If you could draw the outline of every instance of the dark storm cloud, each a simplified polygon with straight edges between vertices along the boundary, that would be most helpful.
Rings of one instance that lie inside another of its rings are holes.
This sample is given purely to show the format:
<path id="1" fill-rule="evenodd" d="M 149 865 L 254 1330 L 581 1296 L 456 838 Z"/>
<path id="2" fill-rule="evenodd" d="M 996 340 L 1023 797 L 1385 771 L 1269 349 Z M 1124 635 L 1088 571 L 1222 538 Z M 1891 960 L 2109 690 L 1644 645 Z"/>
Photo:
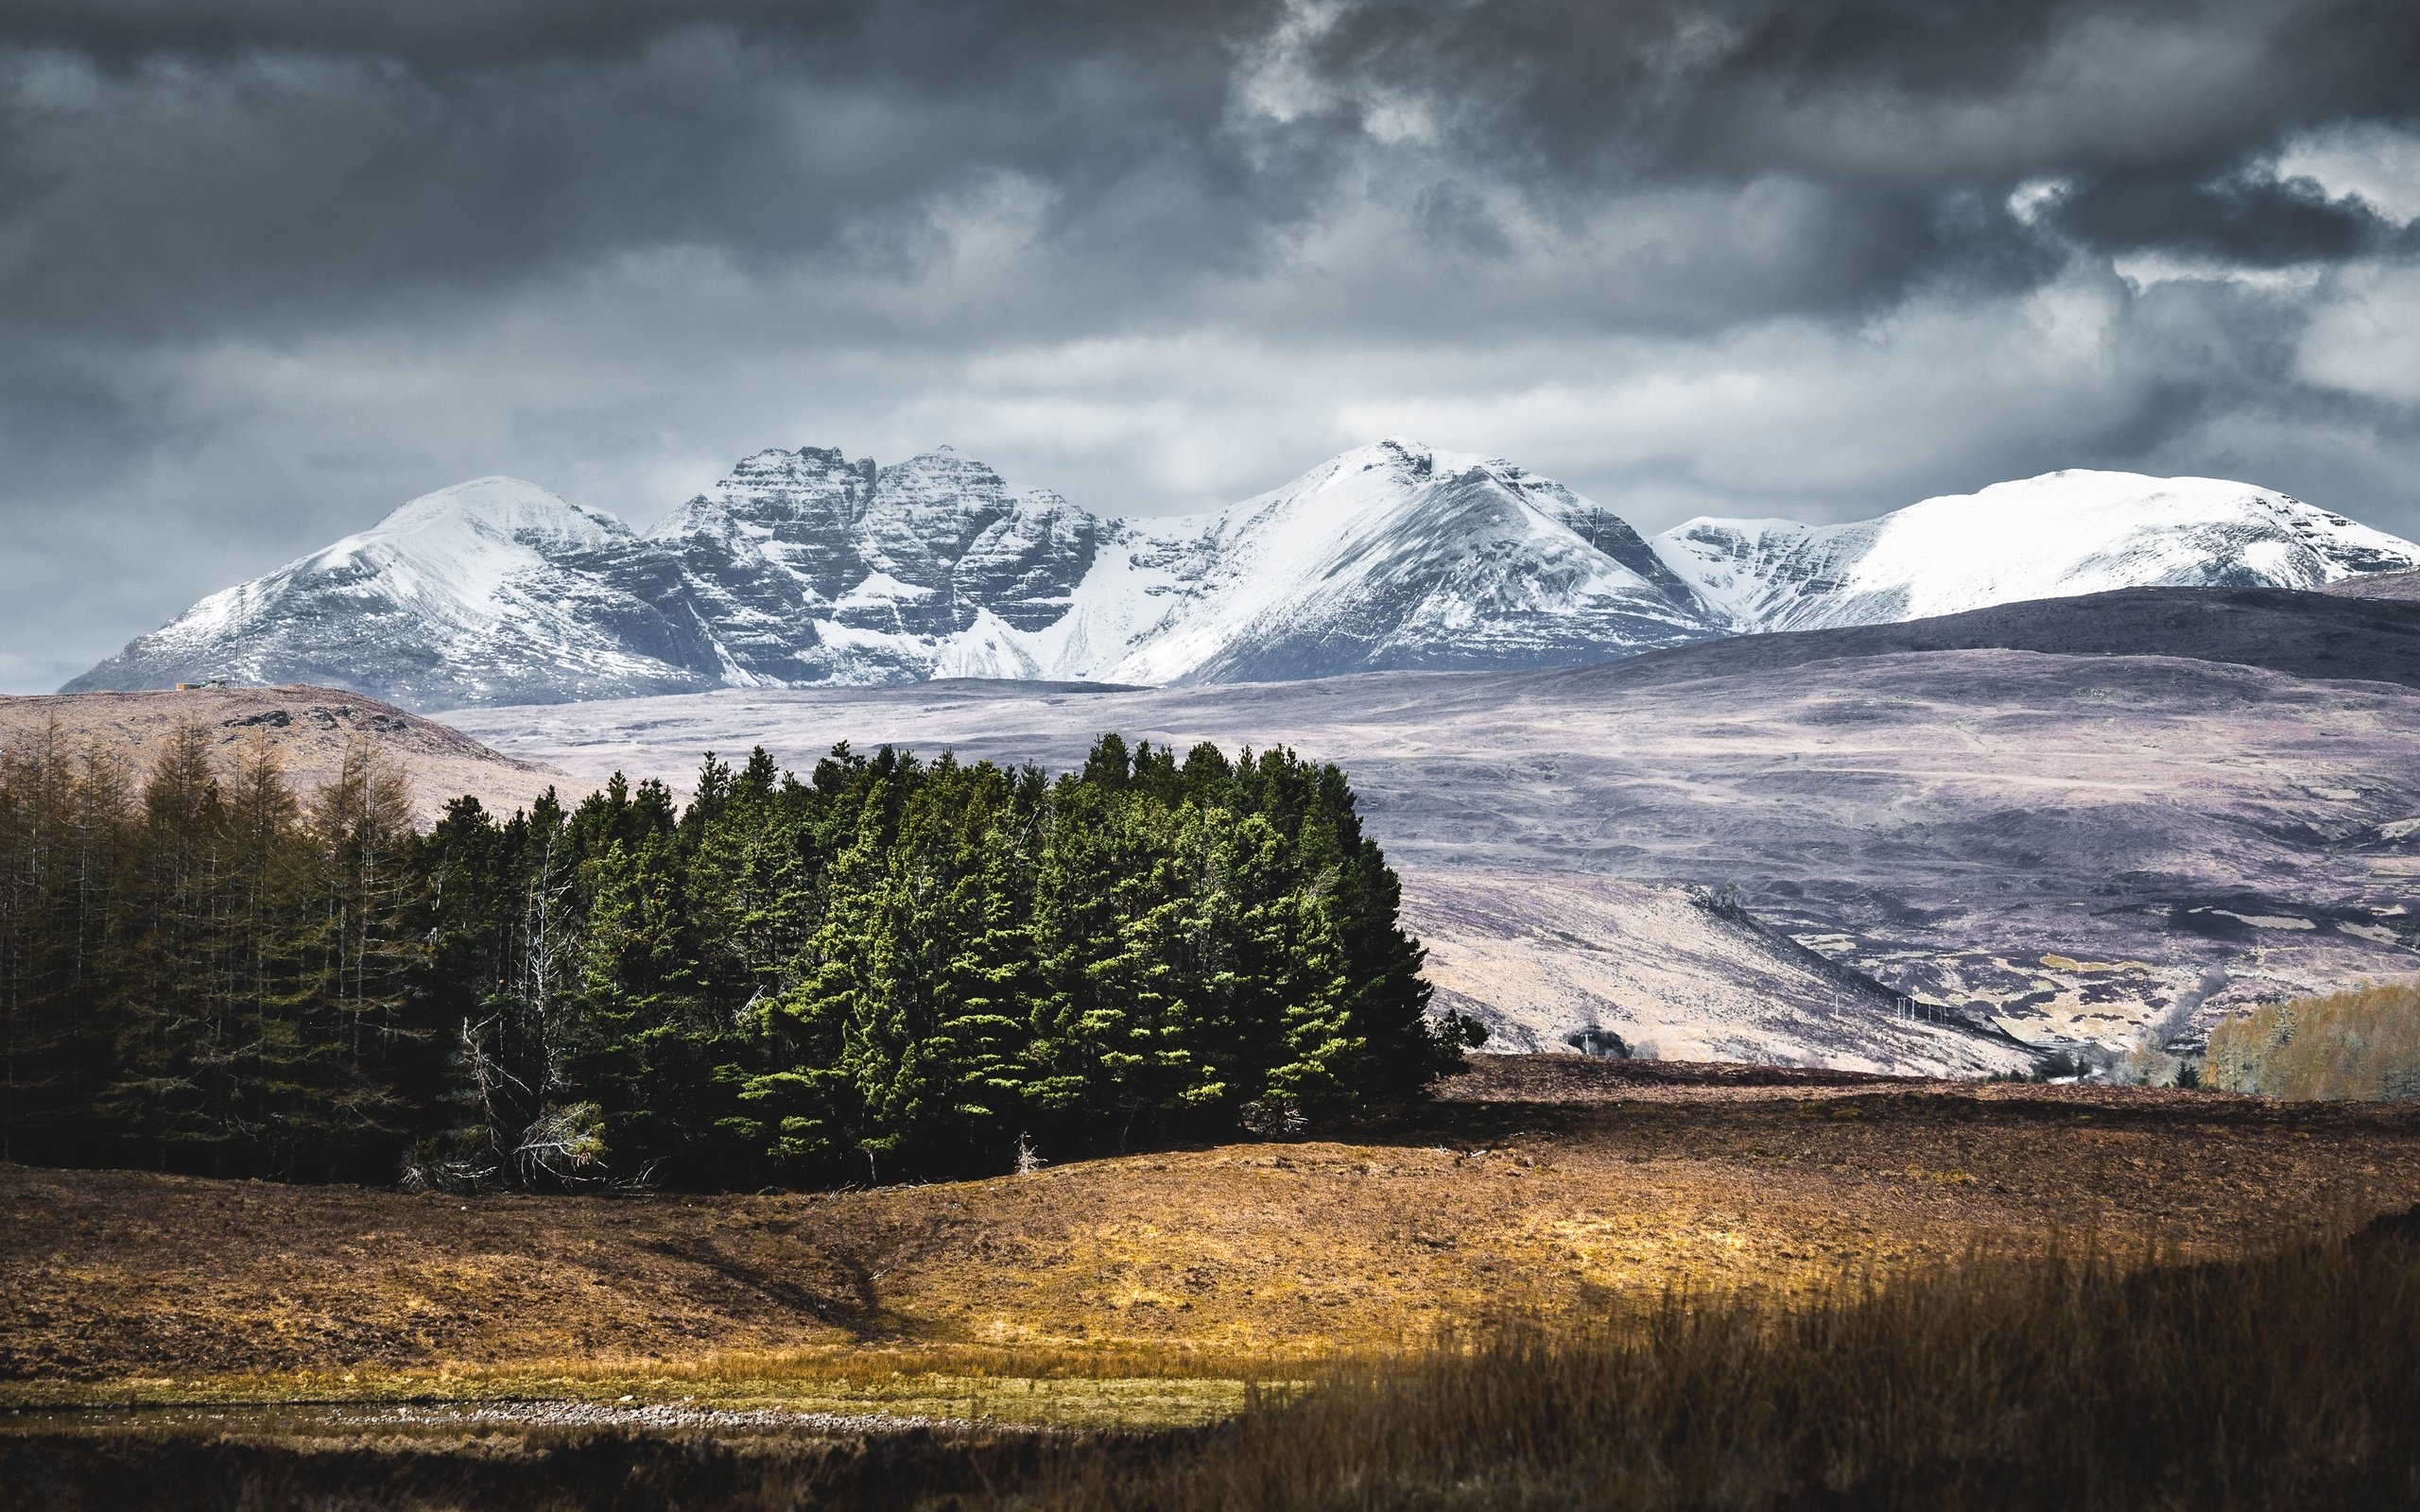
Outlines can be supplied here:
<path id="1" fill-rule="evenodd" d="M 1236 200 L 1240 227 L 1267 217 L 1285 185 L 1215 158 L 1236 49 L 1269 24 L 1252 6 L 1153 9 L 1149 27 L 1119 24 L 1124 8 L 1087 6 L 568 6 L 502 4 L 426 7 L 62 7 L 0 18 L 0 46 L 21 51 L 0 168 L 40 236 L 14 263 L 15 308 L 67 321 L 208 322 L 226 305 L 290 307 L 527 277 L 631 249 L 696 242 L 749 257 L 816 255 L 912 266 L 917 216 L 933 197 L 1005 170 L 1050 182 L 1072 232 L 1110 198 L 1170 178 L 1196 195 Z"/>
<path id="2" fill-rule="evenodd" d="M 1513 453 L 1634 511 L 1861 512 L 2024 469 L 2083 463 L 2254 474 L 2404 529 L 2419 528 L 2410 392 L 2393 335 L 2420 315 L 2413 208 L 2276 165 L 2315 142 L 2375 180 L 2420 121 L 2420 6 L 2332 0 L 1660 3 L 1587 0 L 14 0 L 0 10 L 0 511 L 25 547 L 1 566 L 0 686 L 67 675 L 207 589 L 275 563 L 418 490 L 504 468 L 645 517 L 728 455 L 771 443 L 977 444 L 1102 508 L 1190 507 L 1261 487 L 1373 426 L 1433 426 L 1439 443 Z"/>
<path id="3" fill-rule="evenodd" d="M 552 274 L 630 249 L 695 243 L 744 259 L 809 257 L 909 276 L 927 259 L 933 201 L 1011 174 L 1047 189 L 1046 235 L 1085 288 L 1076 318 L 1098 318 L 1101 280 L 1128 300 L 1179 300 L 1189 278 L 1282 256 L 1374 156 L 1426 181 L 1412 232 L 1464 256 L 1507 249 L 1506 228 L 1464 186 L 1506 188 L 1548 223 L 1611 191 L 1788 178 L 1823 202 L 1792 228 L 1801 256 L 1740 280 L 1735 301 L 1674 278 L 1666 317 L 1714 322 L 1787 308 L 1863 310 L 1929 278 L 2038 273 L 2053 229 L 2098 247 L 2169 248 L 2267 263 L 2348 256 L 2383 229 L 2361 209 L 2244 177 L 2292 130 L 2326 121 L 2410 117 L 2420 60 L 2420 8 L 1867 3 L 1685 6 L 1542 0 L 1341 7 L 1299 51 L 1315 99 L 1280 118 L 1238 109 L 1238 84 L 1288 21 L 1277 5 L 608 3 L 535 0 L 345 6 L 30 0 L 0 17 L 0 46 L 19 58 L 0 165 L 21 233 L 8 285 L 21 318 L 154 331 L 208 324 L 233 310 L 294 313 Z M 2054 226 L 2020 226 L 2001 205 L 2018 182 L 2048 175 L 2070 180 Z M 1388 109 L 1421 112 L 1432 134 L 1408 147 L 1380 146 Z M 2110 60 L 2128 43 L 2174 56 L 2133 71 Z"/>
<path id="4" fill-rule="evenodd" d="M 2375 229 L 2356 207 L 2329 206 L 2296 189 L 2246 182 L 2241 172 L 2298 130 L 2345 122 L 2420 122 L 2420 6 L 2365 0 L 2187 5 L 2169 0 L 1811 0 L 1807 3 L 1580 5 L 1564 0 L 1501 0 L 1478 6 L 1358 5 L 1324 34 L 1315 55 L 1328 77 L 1350 93 L 1395 90 L 1436 104 L 1464 151 L 1503 171 L 1587 193 L 1644 180 L 1742 180 L 1789 171 L 1830 185 L 1851 216 L 1908 197 L 2005 193 L 2031 178 L 2071 180 L 2080 230 L 2135 247 L 2252 248 L 2255 257 L 2345 255 Z"/>
<path id="5" fill-rule="evenodd" d="M 1161 54 L 1264 33 L 1273 10 L 1247 0 L 1154 5 L 1148 26 L 1135 26 L 1136 8 L 1112 0 L 1001 5 L 976 0 L 941 0 L 910 6 L 876 0 L 418 0 L 332 6 L 313 0 L 255 0 L 250 4 L 180 0 L 17 0 L 1 25 L 15 44 L 66 47 L 115 66 L 166 57 L 224 58 L 268 52 L 364 57 L 432 72 L 631 56 L 671 34 L 709 27 L 732 32 L 752 43 L 807 44 L 831 66 L 885 63 L 897 75 L 932 85 L 961 81 L 1029 54 L 1066 59 L 1102 48 Z"/>
<path id="6" fill-rule="evenodd" d="M 2341 261 L 2386 241 L 2396 230 L 2360 199 L 2329 198 L 2313 181 L 2180 183 L 2158 177 L 2128 174 L 2101 177 L 2062 200 L 2057 217 L 2062 227 L 2092 245 L 2116 249 L 2158 248 L 2257 266 Z"/>

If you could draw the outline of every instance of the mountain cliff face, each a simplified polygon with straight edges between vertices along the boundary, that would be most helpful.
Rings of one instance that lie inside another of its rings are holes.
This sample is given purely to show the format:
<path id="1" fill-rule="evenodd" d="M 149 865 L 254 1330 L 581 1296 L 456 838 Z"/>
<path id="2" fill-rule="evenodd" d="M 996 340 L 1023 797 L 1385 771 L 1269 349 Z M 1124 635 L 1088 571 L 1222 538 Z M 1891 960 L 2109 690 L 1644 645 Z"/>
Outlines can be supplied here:
<path id="1" fill-rule="evenodd" d="M 994 627 L 1038 631 L 1064 616 L 1072 591 L 1091 567 L 1101 524 L 1046 490 L 1014 493 L 990 467 L 942 449 L 885 469 L 823 448 L 760 452 L 654 528 L 647 541 L 680 564 L 682 597 L 700 625 L 711 627 L 731 683 L 866 683 L 932 677 L 963 637 Z"/>
<path id="2" fill-rule="evenodd" d="M 1364 670 L 1565 666 L 1750 631 L 1870 624 L 2149 583 L 2313 587 L 2362 574 L 2420 568 L 2420 548 L 2286 497 L 2235 483 L 2092 472 L 2055 473 L 1844 525 L 1699 520 L 1648 541 L 1610 510 L 1511 463 L 1393 439 L 1344 453 L 1282 488 L 1207 515 L 1175 520 L 1103 521 L 1046 490 L 1014 490 L 992 468 L 945 448 L 885 467 L 823 448 L 759 452 L 644 535 L 512 478 L 483 478 L 414 500 L 371 529 L 201 603 L 69 685 L 70 692 L 211 679 L 338 685 L 421 708 L 629 696 L 721 686 L 867 684 L 951 677 L 1037 678 L 1158 684 L 1292 679 Z"/>

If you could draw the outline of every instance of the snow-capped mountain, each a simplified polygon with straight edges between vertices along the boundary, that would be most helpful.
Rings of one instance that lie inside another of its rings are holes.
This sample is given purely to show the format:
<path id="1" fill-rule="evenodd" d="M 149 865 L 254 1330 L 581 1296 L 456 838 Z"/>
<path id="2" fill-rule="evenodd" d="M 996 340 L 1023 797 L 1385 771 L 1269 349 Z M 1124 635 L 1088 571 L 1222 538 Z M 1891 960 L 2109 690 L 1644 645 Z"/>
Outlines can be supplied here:
<path id="1" fill-rule="evenodd" d="M 677 598 L 678 569 L 610 515 L 575 506 L 528 482 L 487 476 L 412 499 L 372 527 L 252 581 L 216 593 L 68 684 L 64 691 L 154 687 L 217 677 L 242 683 L 308 683 L 346 688 L 416 707 L 641 696 L 720 685 L 712 640 Z"/>
<path id="2" fill-rule="evenodd" d="M 1101 522 L 1047 490 L 1012 491 L 994 470 L 944 449 L 885 469 L 817 448 L 759 453 L 648 534 L 682 564 L 688 599 L 728 657 L 730 681 L 861 683 L 944 676 L 1041 677 L 1149 682 L 1280 679 L 1402 666 L 1530 664 L 1592 659 L 1704 636 L 1706 616 L 1691 592 L 1629 527 L 1555 484 L 1506 463 L 1390 440 L 1344 454 L 1283 488 L 1205 517 L 1145 522 Z M 1565 516 L 1597 531 L 1627 562 L 1576 532 Z"/>
<path id="3" fill-rule="evenodd" d="M 1876 519 L 1824 526 L 1775 520 L 1694 520 L 1654 538 L 1655 550 L 1734 632 L 1792 630 L 1898 622 L 2022 601 L 2071 596 L 2128 587 L 2226 585 L 2316 589 L 2356 575 L 2420 566 L 2420 547 L 2279 493 L 2223 480 L 2073 470 L 1996 485 L 1973 494 L 1931 498 Z"/>
<path id="4" fill-rule="evenodd" d="M 1922 504 L 1852 525 L 1698 520 L 1649 541 L 1611 511 L 1512 463 L 1392 439 L 1344 453 L 1281 488 L 1207 515 L 1178 520 L 1104 521 L 1043 490 L 1015 490 L 990 467 L 944 448 L 886 467 L 817 447 L 758 453 L 644 535 L 512 478 L 483 478 L 411 501 L 372 529 L 205 601 L 68 685 L 73 692 L 205 679 L 335 684 L 423 708 L 623 696 L 735 685 L 865 684 L 944 677 L 1041 678 L 1159 684 L 1284 679 L 1382 669 L 1544 666 L 1599 661 L 1745 631 L 1874 623 L 2133 585 L 2204 583 L 2315 587 L 2359 573 L 2420 568 L 2420 548 L 2281 495 L 2224 481 L 2068 472 Z"/>
<path id="5" fill-rule="evenodd" d="M 1347 672 L 1423 667 L 1536 666 L 1595 660 L 1705 638 L 1711 633 L 1703 606 L 1630 527 L 1563 488 L 1509 463 L 1392 439 L 1343 454 L 1282 488 L 1201 519 L 1155 523 L 1151 533 L 1131 528 L 1116 541 L 1127 559 L 1116 576 L 1132 580 L 1164 573 L 1166 610 L 1155 618 L 1116 620 L 1129 646 L 1111 659 L 1106 633 L 1062 651 L 1047 667 L 1056 674 L 1144 683 L 1278 680 Z M 1077 606 L 1092 611 L 1097 596 L 1079 589 Z M 1594 527 L 1602 544 L 1582 535 L 1574 523 Z"/>

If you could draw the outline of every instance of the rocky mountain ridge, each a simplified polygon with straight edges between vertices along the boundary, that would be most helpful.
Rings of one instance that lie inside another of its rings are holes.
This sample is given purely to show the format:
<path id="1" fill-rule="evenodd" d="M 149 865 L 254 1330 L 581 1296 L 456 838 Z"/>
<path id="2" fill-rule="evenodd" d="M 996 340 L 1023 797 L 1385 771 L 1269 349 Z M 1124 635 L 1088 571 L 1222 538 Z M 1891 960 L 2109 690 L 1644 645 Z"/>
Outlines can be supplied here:
<path id="1" fill-rule="evenodd" d="M 418 708 L 566 701 L 752 686 L 867 685 L 959 676 L 1155 684 L 1290 680 L 1355 671 L 1570 666 L 1749 632 L 1884 623 L 2037 598 L 2160 583 L 2316 588 L 2361 575 L 2420 569 L 2420 547 L 2273 491 L 2219 480 L 2062 472 L 1843 525 L 1700 519 L 1649 540 L 1611 510 L 1512 463 L 1393 438 L 1340 455 L 1281 488 L 1201 517 L 1107 520 L 944 447 L 888 467 L 817 446 L 757 453 L 645 534 L 517 479 L 481 478 L 413 500 L 370 529 L 206 600 L 67 685 L 71 692 L 207 680 L 344 686 Z"/>

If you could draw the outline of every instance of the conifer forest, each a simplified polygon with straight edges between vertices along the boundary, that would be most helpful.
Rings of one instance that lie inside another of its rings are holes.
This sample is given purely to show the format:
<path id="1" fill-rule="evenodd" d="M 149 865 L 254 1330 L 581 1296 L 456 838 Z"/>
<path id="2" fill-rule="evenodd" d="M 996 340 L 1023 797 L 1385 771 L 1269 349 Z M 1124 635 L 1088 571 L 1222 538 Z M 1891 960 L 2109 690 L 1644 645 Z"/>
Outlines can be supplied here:
<path id="1" fill-rule="evenodd" d="M 707 756 L 687 804 L 651 780 L 501 816 L 462 797 L 421 833 L 403 772 L 361 747 L 317 793 L 297 794 L 265 743 L 225 755 L 193 727 L 176 733 L 145 770 L 56 736 L 23 743 L 0 759 L 0 1160 L 467 1189 L 660 1184 L 703 1189 L 854 1184 L 983 1172 L 1177 1140 L 1306 1126 L 1400 1105 L 1458 1059 L 1476 1026 L 1428 1021 L 1420 947 L 1397 926 L 1397 880 L 1360 826 L 1344 774 L 1277 748 L 1231 758 L 1207 743 L 1183 755 L 1103 735 L 1079 773 L 837 748 L 802 780 L 758 750 L 738 767 Z"/>

